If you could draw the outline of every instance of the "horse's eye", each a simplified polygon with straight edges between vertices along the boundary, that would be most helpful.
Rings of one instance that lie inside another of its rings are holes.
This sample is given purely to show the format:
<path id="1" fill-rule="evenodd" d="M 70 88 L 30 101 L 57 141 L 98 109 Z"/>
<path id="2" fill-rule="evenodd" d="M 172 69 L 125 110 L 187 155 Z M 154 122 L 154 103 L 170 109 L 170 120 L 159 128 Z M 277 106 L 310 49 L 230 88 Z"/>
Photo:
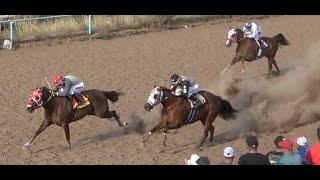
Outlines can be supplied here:
<path id="1" fill-rule="evenodd" d="M 158 94 L 155 94 L 154 97 L 154 99 L 157 99 L 158 98 Z"/>

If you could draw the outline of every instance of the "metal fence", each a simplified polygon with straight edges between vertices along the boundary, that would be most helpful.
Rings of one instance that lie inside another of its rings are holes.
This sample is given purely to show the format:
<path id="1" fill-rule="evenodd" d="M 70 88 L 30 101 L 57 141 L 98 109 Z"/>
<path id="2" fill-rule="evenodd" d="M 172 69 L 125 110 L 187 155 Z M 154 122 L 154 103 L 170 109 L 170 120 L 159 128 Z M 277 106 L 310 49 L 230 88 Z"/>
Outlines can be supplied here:
<path id="1" fill-rule="evenodd" d="M 59 15 L 55 16 L 51 16 L 39 17 L 34 18 L 16 19 L 0 21 L 0 25 L 5 24 L 9 24 L 9 29 L 11 45 L 12 46 L 14 38 L 14 33 L 13 24 L 18 23 L 24 21 L 31 21 L 38 20 L 51 19 L 62 18 L 76 16 L 74 15 Z M 88 35 L 90 36 L 92 32 L 92 16 L 90 15 L 88 15 Z M 1 32 L 1 27 L 0 30 Z M 10 48 L 11 50 L 11 47 Z"/>

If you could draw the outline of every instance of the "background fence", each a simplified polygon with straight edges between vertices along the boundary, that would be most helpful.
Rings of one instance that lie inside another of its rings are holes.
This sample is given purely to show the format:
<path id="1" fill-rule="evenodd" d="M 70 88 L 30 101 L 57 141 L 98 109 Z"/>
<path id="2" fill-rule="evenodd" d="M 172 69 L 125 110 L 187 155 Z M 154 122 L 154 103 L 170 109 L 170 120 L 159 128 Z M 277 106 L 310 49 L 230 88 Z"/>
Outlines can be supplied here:
<path id="1" fill-rule="evenodd" d="M 261 18 L 270 17 L 265 15 L 253 16 L 247 16 L 215 15 L 190 15 L 186 16 L 172 15 L 94 15 L 96 16 L 88 15 L 68 15 L 50 16 L 46 15 L 30 16 L 0 16 L 0 23 L 1 27 L 0 38 L 2 43 L 4 39 L 10 39 L 12 43 L 33 41 L 57 38 L 58 37 L 67 37 L 80 35 L 81 36 L 93 36 L 97 38 L 109 38 L 123 34 L 134 34 L 162 28 L 172 29 L 186 23 L 194 23 L 218 19 L 222 19 L 226 20 L 231 19 L 236 19 L 241 20 L 251 18 Z"/>

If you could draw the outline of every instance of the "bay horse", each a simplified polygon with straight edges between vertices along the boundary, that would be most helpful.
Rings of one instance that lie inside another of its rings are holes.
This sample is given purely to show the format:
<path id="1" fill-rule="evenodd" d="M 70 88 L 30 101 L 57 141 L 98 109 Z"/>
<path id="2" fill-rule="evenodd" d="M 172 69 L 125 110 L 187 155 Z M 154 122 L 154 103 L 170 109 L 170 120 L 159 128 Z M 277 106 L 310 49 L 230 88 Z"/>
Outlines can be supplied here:
<path id="1" fill-rule="evenodd" d="M 84 107 L 80 108 L 73 109 L 71 102 L 67 97 L 57 96 L 53 94 L 52 90 L 46 87 L 41 87 L 34 90 L 28 101 L 27 105 L 27 109 L 31 114 L 36 109 L 42 107 L 45 109 L 44 114 L 45 116 L 41 123 L 39 128 L 35 132 L 30 141 L 29 141 L 24 145 L 24 149 L 30 146 L 36 137 L 48 127 L 53 124 L 64 127 L 63 128 L 69 148 L 71 148 L 70 138 L 69 123 L 74 122 L 81 119 L 87 115 L 92 115 L 96 116 L 100 118 L 110 118 L 114 117 L 120 127 L 126 126 L 128 124 L 126 122 L 122 123 L 120 119 L 115 110 L 109 111 L 108 99 L 112 102 L 117 102 L 119 98 L 120 92 L 112 91 L 104 91 L 93 89 L 84 91 L 80 94 L 82 94 L 89 99 L 90 104 Z"/>
<path id="2" fill-rule="evenodd" d="M 263 40 L 267 43 L 268 47 L 266 47 L 262 50 L 262 54 L 258 57 L 257 57 L 259 50 L 259 46 L 255 40 L 251 38 L 244 38 L 244 33 L 241 29 L 235 28 L 237 29 L 230 28 L 226 42 L 226 46 L 229 47 L 231 46 L 233 42 L 237 42 L 236 54 L 230 63 L 224 70 L 223 72 L 224 72 L 234 64 L 240 61 L 242 62 L 242 71 L 243 73 L 245 68 L 244 61 L 251 62 L 261 58 L 266 57 L 268 60 L 268 66 L 269 64 L 267 78 L 269 78 L 272 70 L 272 65 L 274 65 L 276 69 L 278 74 L 280 74 L 280 70 L 276 62 L 275 57 L 279 47 L 281 45 L 287 46 L 289 43 L 288 41 L 282 33 L 279 33 L 271 38 L 267 37 L 262 37 Z"/>
<path id="3" fill-rule="evenodd" d="M 164 87 L 160 87 L 154 86 L 150 93 L 147 101 L 143 108 L 147 111 L 149 111 L 157 105 L 161 103 L 163 106 L 161 118 L 160 122 L 153 128 L 150 131 L 146 137 L 143 141 L 142 145 L 145 146 L 145 144 L 153 133 L 162 130 L 164 136 L 164 140 L 162 146 L 165 147 L 166 145 L 166 134 L 168 130 L 172 129 L 176 129 L 188 124 L 196 122 L 200 120 L 204 126 L 204 132 L 199 144 L 195 148 L 200 148 L 203 144 L 208 136 L 208 131 L 210 131 L 210 142 L 213 142 L 214 127 L 212 124 L 218 115 L 225 120 L 231 119 L 235 119 L 237 110 L 235 110 L 229 102 L 214 94 L 206 91 L 199 91 L 198 93 L 204 97 L 206 101 L 205 103 L 197 108 L 191 121 L 187 121 L 188 117 L 188 114 L 191 110 L 191 105 L 189 101 L 186 97 L 182 96 L 176 96 L 172 94 L 171 90 Z"/>

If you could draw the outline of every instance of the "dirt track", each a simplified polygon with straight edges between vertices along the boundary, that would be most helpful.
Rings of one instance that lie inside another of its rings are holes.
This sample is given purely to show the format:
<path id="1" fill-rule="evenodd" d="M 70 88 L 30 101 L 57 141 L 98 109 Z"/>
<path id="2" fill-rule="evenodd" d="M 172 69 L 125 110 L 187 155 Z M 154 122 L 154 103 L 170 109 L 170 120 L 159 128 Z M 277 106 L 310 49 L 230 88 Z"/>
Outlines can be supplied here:
<path id="1" fill-rule="evenodd" d="M 38 136 L 30 150 L 23 150 L 22 147 L 38 127 L 43 116 L 43 109 L 30 114 L 25 110 L 26 102 L 31 89 L 45 84 L 44 76 L 51 77 L 57 72 L 76 75 L 84 79 L 87 87 L 108 90 L 120 90 L 126 94 L 118 102 L 110 106 L 118 111 L 124 121 L 132 112 L 142 117 L 152 117 L 143 111 L 143 106 L 151 88 L 155 85 L 168 85 L 168 79 L 172 73 L 177 73 L 195 76 L 203 88 L 207 89 L 218 80 L 220 73 L 233 57 L 236 47 L 229 48 L 225 47 L 226 32 L 230 26 L 239 27 L 244 23 L 234 22 L 214 25 L 207 24 L 189 29 L 182 29 L 170 31 L 157 32 L 110 40 L 93 40 L 68 42 L 52 46 L 38 46 L 10 51 L 1 50 L 1 81 L 0 92 L 1 102 L 0 121 L 1 125 L 0 138 L 1 147 L 0 164 L 184 164 L 184 158 L 195 152 L 193 148 L 202 135 L 203 128 L 200 122 L 184 127 L 167 136 L 167 148 L 166 152 L 158 153 L 162 139 L 162 134 L 154 135 L 150 140 L 145 150 L 141 151 L 139 147 L 142 137 L 138 134 L 131 134 L 115 137 L 109 137 L 109 132 L 119 129 L 116 123 L 94 117 L 88 117 L 70 125 L 72 149 L 67 149 L 65 138 L 62 128 L 54 125 Z M 262 26 L 265 36 L 272 36 L 281 31 L 291 42 L 290 46 L 281 48 L 276 57 L 280 68 L 285 64 L 290 63 L 290 59 L 295 59 L 301 56 L 313 42 L 320 40 L 320 16 L 281 16 L 255 21 Z M 206 148 L 199 153 L 208 156 L 214 165 L 221 160 L 223 148 L 230 145 L 237 150 L 238 156 L 246 151 L 242 138 L 230 142 Z M 312 142 L 316 142 L 315 135 L 315 129 L 320 126 L 318 122 L 297 128 L 285 135 L 288 136 L 306 135 Z M 267 71 L 266 59 L 247 64 L 248 70 L 251 74 L 265 75 Z M 266 133 L 259 136 L 260 146 L 259 151 L 266 152 L 272 149 L 272 140 L 278 133 Z M 214 122 L 215 134 L 221 133 L 232 124 L 219 118 Z M 239 65 L 235 65 L 234 71 L 239 71 Z M 92 141 L 85 141 L 91 137 Z"/>

